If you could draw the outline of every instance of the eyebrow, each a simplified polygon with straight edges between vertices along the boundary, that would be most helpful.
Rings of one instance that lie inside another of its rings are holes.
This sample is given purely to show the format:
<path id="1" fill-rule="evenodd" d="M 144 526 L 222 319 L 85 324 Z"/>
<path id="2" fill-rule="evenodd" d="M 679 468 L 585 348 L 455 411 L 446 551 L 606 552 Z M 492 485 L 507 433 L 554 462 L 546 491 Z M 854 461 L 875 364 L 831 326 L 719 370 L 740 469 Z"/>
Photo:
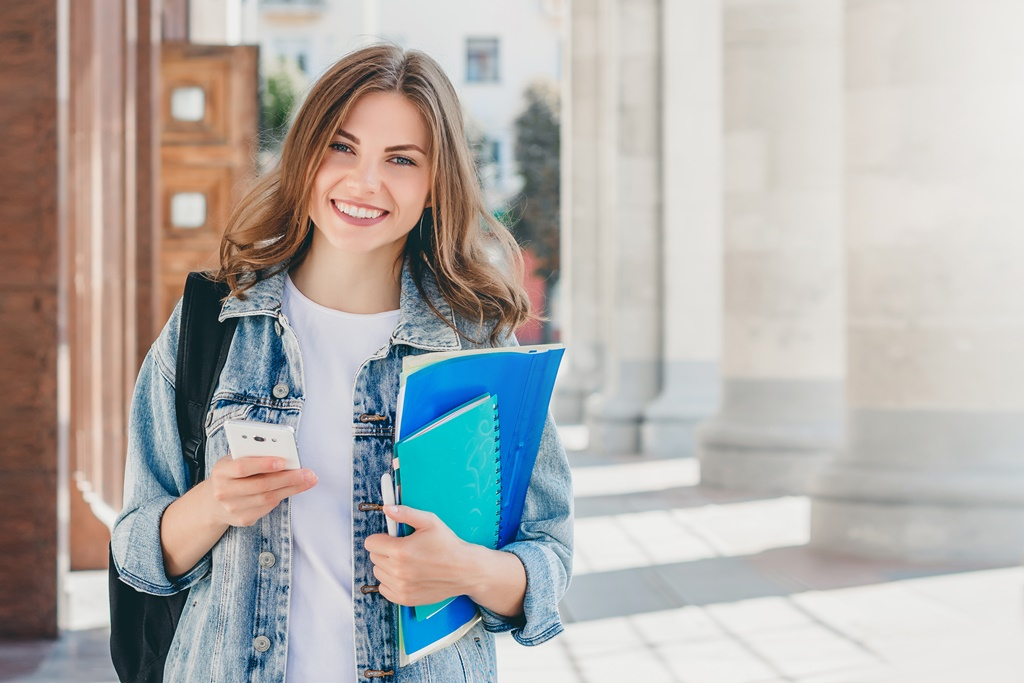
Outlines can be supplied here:
<path id="1" fill-rule="evenodd" d="M 391 152 L 413 150 L 417 151 L 426 156 L 427 156 L 426 152 L 417 145 L 409 143 L 411 144 L 405 144 L 392 146 L 385 148 L 385 152 Z M 355 136 L 339 128 L 337 135 L 347 138 L 356 144 L 361 144 L 359 139 Z"/>

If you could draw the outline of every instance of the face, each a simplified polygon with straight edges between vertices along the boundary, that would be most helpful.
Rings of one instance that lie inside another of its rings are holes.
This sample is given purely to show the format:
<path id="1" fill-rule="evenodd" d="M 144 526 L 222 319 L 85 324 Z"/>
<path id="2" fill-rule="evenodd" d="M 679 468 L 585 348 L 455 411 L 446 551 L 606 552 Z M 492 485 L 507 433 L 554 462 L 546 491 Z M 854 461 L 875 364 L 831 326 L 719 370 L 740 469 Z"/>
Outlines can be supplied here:
<path id="1" fill-rule="evenodd" d="M 379 257 L 393 261 L 399 258 L 409 232 L 418 225 L 423 211 L 428 204 L 431 184 L 430 159 L 430 138 L 427 127 L 415 107 L 402 95 L 391 93 L 372 93 L 359 98 L 333 138 L 315 176 L 310 199 L 309 215 L 316 227 L 312 247 L 329 248 L 355 256 Z"/>

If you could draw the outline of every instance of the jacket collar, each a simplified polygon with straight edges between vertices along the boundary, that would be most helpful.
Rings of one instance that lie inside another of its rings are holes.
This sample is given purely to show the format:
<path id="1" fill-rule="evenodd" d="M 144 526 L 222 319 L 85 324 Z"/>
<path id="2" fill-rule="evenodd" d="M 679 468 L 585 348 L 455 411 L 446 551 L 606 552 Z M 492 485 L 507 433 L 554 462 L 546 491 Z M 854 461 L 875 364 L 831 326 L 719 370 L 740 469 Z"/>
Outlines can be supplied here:
<path id="1" fill-rule="evenodd" d="M 404 343 L 415 347 L 433 351 L 457 350 L 463 348 L 458 333 L 435 314 L 415 284 L 407 258 L 402 269 L 399 320 L 392 334 L 392 342 Z M 275 274 L 260 280 L 246 292 L 244 301 L 232 295 L 223 303 L 219 320 L 262 314 L 277 317 L 280 313 L 287 269 L 282 269 Z M 453 311 L 441 295 L 433 273 L 427 268 L 424 274 L 423 291 L 445 319 L 455 325 L 456 321 Z"/>

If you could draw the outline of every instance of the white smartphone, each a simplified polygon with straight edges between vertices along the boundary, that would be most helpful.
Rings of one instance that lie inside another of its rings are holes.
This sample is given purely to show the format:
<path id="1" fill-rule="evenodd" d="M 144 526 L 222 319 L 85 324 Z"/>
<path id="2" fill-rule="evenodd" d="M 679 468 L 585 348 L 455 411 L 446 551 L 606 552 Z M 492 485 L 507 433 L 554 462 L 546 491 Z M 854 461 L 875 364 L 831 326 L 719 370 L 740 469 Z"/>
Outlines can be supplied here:
<path id="1" fill-rule="evenodd" d="M 284 458 L 286 462 L 285 469 L 300 469 L 294 430 L 291 426 L 248 421 L 232 420 L 225 422 L 224 427 L 233 459 L 252 456 L 272 456 Z"/>

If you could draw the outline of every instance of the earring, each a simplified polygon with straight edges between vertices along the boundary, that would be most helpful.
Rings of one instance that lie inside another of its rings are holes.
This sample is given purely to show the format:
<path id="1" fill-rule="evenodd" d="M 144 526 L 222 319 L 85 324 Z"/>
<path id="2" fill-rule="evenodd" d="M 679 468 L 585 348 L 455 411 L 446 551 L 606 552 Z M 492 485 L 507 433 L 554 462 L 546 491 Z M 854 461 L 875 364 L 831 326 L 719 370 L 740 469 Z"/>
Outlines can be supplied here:
<path id="1" fill-rule="evenodd" d="M 426 208 L 421 215 L 421 218 L 419 222 L 419 239 L 421 243 L 425 243 L 425 240 L 423 232 L 423 226 L 424 220 L 428 215 L 432 209 Z M 431 222 L 432 225 L 432 219 Z"/>

